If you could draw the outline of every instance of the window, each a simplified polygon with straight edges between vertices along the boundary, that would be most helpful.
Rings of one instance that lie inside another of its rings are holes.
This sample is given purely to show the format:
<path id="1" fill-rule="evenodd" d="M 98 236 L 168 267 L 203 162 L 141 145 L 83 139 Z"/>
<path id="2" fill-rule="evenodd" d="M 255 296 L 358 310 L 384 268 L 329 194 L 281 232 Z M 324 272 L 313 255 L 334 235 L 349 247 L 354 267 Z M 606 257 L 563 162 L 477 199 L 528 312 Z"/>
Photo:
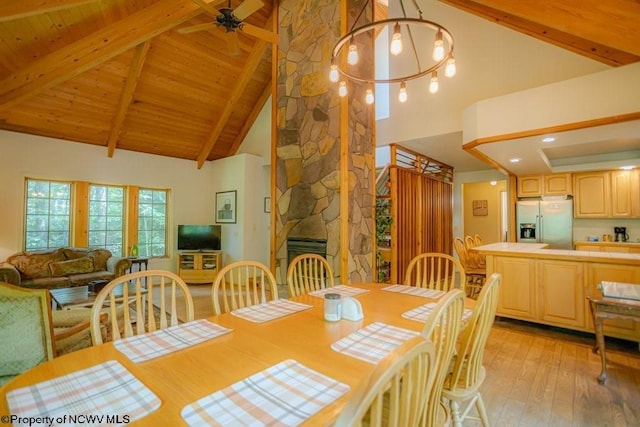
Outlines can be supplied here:
<path id="1" fill-rule="evenodd" d="M 167 257 L 168 206 L 169 190 L 142 188 L 134 186 L 113 186 L 80 181 L 72 182 L 60 182 L 27 178 L 25 182 L 25 250 L 30 251 L 68 246 L 102 248 L 110 250 L 115 256 L 126 256 L 133 245 L 138 245 L 138 256 L 151 257 Z"/>
<path id="2" fill-rule="evenodd" d="M 167 208 L 167 190 L 139 189 L 138 196 L 138 247 L 140 256 L 164 256 L 166 252 L 167 222 L 166 216 Z"/>
<path id="3" fill-rule="evenodd" d="M 39 250 L 60 247 L 69 245 L 70 241 L 71 207 L 71 183 L 31 180 L 26 180 L 25 250 Z"/>
<path id="4" fill-rule="evenodd" d="M 123 255 L 124 233 L 124 188 L 120 187 L 97 185 L 90 184 L 89 190 L 88 247 L 103 248 L 110 250 L 112 254 L 119 256 Z"/>

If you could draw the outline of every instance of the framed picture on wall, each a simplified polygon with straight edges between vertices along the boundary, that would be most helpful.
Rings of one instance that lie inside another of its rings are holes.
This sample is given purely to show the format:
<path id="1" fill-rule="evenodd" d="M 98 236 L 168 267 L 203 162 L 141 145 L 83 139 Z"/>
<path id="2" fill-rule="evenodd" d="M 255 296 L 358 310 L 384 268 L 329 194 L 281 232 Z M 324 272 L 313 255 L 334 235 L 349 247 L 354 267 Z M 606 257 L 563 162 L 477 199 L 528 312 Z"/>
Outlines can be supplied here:
<path id="1" fill-rule="evenodd" d="M 474 216 L 487 216 L 488 214 L 488 204 L 487 200 L 473 200 L 472 203 L 472 211 Z"/>
<path id="2" fill-rule="evenodd" d="M 216 202 L 215 206 L 216 218 L 216 223 L 236 223 L 237 212 L 236 197 L 236 191 L 216 192 Z"/>

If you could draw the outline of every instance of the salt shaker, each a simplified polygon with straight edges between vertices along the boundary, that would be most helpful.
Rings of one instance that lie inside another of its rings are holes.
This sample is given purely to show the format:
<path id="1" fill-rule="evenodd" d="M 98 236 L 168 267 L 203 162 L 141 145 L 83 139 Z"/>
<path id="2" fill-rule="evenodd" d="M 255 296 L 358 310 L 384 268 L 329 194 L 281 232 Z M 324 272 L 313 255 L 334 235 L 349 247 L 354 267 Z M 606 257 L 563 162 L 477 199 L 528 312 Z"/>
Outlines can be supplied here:
<path id="1" fill-rule="evenodd" d="M 341 298 L 340 294 L 336 293 L 325 293 L 324 308 L 324 319 L 327 321 L 333 322 L 337 321 L 341 319 Z"/>

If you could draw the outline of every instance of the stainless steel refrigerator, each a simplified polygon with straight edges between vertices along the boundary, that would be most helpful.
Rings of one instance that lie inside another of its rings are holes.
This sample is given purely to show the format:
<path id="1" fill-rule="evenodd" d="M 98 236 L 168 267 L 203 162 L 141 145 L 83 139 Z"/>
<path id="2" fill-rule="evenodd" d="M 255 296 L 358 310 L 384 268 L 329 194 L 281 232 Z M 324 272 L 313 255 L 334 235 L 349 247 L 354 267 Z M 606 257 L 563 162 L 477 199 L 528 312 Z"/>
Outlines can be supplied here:
<path id="1" fill-rule="evenodd" d="M 517 201 L 516 214 L 518 229 L 518 237 L 516 241 L 526 243 L 547 243 L 551 249 L 573 249 L 572 234 L 573 210 L 573 199 L 561 200 L 521 201 Z"/>

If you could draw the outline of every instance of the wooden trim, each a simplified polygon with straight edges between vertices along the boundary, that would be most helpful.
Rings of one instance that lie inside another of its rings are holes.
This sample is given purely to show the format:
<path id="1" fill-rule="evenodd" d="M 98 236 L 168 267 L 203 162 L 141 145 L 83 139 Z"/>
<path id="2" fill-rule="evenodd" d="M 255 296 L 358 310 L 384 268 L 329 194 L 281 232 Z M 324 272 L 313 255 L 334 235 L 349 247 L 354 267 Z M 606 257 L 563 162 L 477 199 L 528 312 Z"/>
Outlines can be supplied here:
<path id="1" fill-rule="evenodd" d="M 123 245 L 124 256 L 128 256 L 130 247 L 134 244 L 138 244 L 138 219 L 139 207 L 138 209 L 139 201 L 139 186 L 126 186 L 125 190 L 126 194 L 126 211 L 124 220 L 125 224 L 130 224 L 126 228 L 127 233 Z M 130 225 L 134 223 L 134 227 Z"/>
<path id="2" fill-rule="evenodd" d="M 82 181 L 75 181 L 73 184 L 73 189 L 74 207 L 72 225 L 72 245 L 76 247 L 88 247 L 88 237 L 89 187 L 89 183 Z"/>
<path id="3" fill-rule="evenodd" d="M 273 46 L 271 53 L 271 61 L 272 77 L 270 86 L 270 90 L 272 99 L 271 112 L 271 158 L 270 162 L 271 170 L 270 184 L 271 206 L 270 222 L 271 226 L 270 232 L 271 236 L 270 241 L 270 264 L 271 270 L 275 276 L 278 267 L 277 260 L 277 247 L 278 221 L 277 204 L 278 200 L 277 187 L 277 142 L 278 138 L 277 117 L 277 78 L 278 62 L 279 44 Z M 272 10 L 272 29 L 278 35 L 278 24 L 279 0 L 274 0 Z M 278 280 L 283 272 L 281 270 L 279 275 L 276 275 L 276 282 Z"/>
<path id="4" fill-rule="evenodd" d="M 136 87 L 150 46 L 150 39 L 136 47 L 136 51 L 124 86 L 121 95 L 116 114 L 113 120 L 111 131 L 107 142 L 108 152 L 108 157 L 113 157 L 117 142 L 120 135 L 126 114 L 128 109 L 131 104 Z"/>
<path id="5" fill-rule="evenodd" d="M 626 65 L 640 60 L 640 50 L 635 36 L 621 35 L 621 27 L 633 28 L 639 16 L 637 5 L 627 0 L 609 0 L 609 2 L 577 0 L 552 1 L 544 0 L 517 2 L 505 0 L 478 1 L 460 0 L 439 0 L 444 3 L 551 44 L 611 66 Z"/>
<path id="6" fill-rule="evenodd" d="M 0 110 L 13 106 L 45 89 L 72 78 L 194 17 L 203 11 L 191 0 L 162 0 L 144 9 L 60 49 L 30 63 L 20 70 L 0 82 Z"/>
<path id="7" fill-rule="evenodd" d="M 486 144 L 510 141 L 516 139 L 542 135 L 550 133 L 556 133 L 625 122 L 627 121 L 640 120 L 640 112 L 636 112 L 619 115 L 611 116 L 552 126 L 505 134 L 479 138 L 463 144 L 463 150 L 487 164 L 508 175 L 516 175 L 499 163 L 489 157 L 478 149 L 479 146 Z"/>
<path id="8" fill-rule="evenodd" d="M 8 21 L 66 9 L 85 4 L 97 2 L 99 0 L 4 0 L 0 2 L 0 22 Z"/>

